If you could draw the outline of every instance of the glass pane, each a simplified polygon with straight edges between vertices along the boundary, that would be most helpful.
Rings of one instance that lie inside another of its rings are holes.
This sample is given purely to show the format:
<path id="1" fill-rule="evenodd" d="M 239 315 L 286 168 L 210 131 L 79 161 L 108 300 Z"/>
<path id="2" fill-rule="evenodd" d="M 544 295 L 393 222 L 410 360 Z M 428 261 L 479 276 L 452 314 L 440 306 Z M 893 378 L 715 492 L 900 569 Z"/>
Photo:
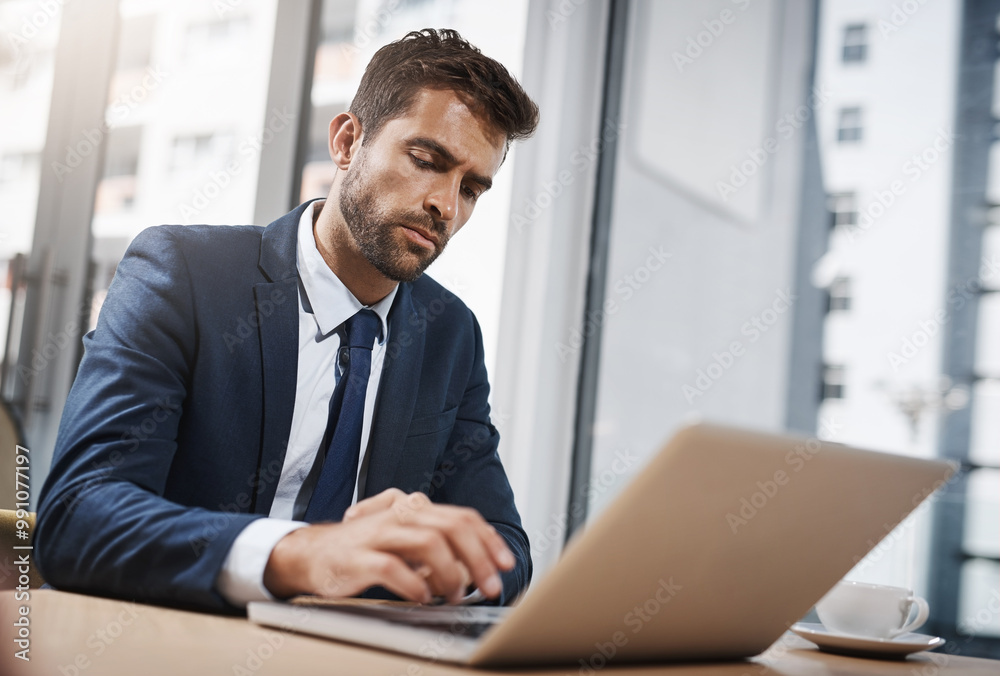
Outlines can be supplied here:
<path id="1" fill-rule="evenodd" d="M 980 301 L 976 360 L 975 365 L 976 373 L 983 376 L 1000 377 L 1000 340 L 996 340 L 1000 333 L 1000 292 L 983 294 Z"/>
<path id="2" fill-rule="evenodd" d="M 977 382 L 973 387 L 972 408 L 972 443 L 970 453 L 970 460 L 976 463 L 995 467 L 1000 466 L 1000 400 L 1000 381 L 994 380 Z"/>
<path id="3" fill-rule="evenodd" d="M 1000 572 L 1000 564 L 990 561 L 974 560 L 966 563 L 962 569 L 962 588 L 959 609 L 959 627 L 963 633 L 982 636 L 1000 637 Z"/>
<path id="4" fill-rule="evenodd" d="M 23 289 L 11 289 L 19 280 L 16 256 L 31 251 L 41 173 L 41 159 L 45 143 L 53 82 L 55 55 L 63 3 L 45 3 L 45 7 L 32 0 L 11 0 L 0 3 L 0 32 L 4 37 L 0 52 L 0 128 L 14 133 L 0 133 L 0 202 L 4 205 L 0 228 L 0 280 L 4 280 L 0 293 L 0 358 L 5 351 L 9 319 L 14 321 L 12 336 L 19 335 L 19 317 L 23 303 Z M 19 301 L 11 318 L 12 298 Z"/>
<path id="5" fill-rule="evenodd" d="M 1000 486 L 1000 470 L 988 469 L 982 469 L 971 472 L 968 481 L 964 540 L 963 547 L 966 554 L 990 557 L 1000 556 L 1000 496 L 997 491 Z"/>
<path id="6" fill-rule="evenodd" d="M 164 223 L 251 224 L 257 187 L 257 174 L 266 123 L 273 121 L 265 110 L 277 0 L 248 0 L 237 3 L 209 3 L 187 0 L 166 4 L 152 0 L 122 0 L 118 58 L 108 97 L 106 120 L 109 127 L 103 175 L 97 190 L 93 222 L 92 277 L 93 293 L 91 327 L 96 324 L 97 314 L 118 262 L 134 236 L 147 227 Z"/>
<path id="7" fill-rule="evenodd" d="M 452 27 L 484 53 L 504 64 L 516 78 L 521 75 L 528 0 L 499 3 L 484 3 L 473 0 L 427 0 L 380 4 L 353 0 L 324 0 L 323 7 L 321 43 L 317 50 L 313 88 L 309 151 L 302 172 L 301 200 L 327 196 L 335 172 L 328 151 L 328 126 L 333 117 L 348 109 L 365 67 L 377 49 L 411 31 L 431 27 Z M 515 145 L 495 178 L 493 188 L 478 201 L 473 217 L 428 271 L 429 275 L 459 296 L 475 313 L 482 327 L 487 370 L 494 372 L 512 180 L 516 151 Z"/>
<path id="8" fill-rule="evenodd" d="M 945 499 L 939 497 L 920 506 L 873 548 L 844 578 L 850 580 L 869 583 L 920 589 L 926 587 L 928 571 L 926 563 L 932 543 L 934 514 L 933 505 L 941 502 Z"/>
<path id="9" fill-rule="evenodd" d="M 778 158 L 768 156 L 762 131 L 773 129 L 776 88 L 798 86 L 780 79 L 770 64 L 774 61 L 806 59 L 807 53 L 774 53 L 779 2 L 750 3 L 700 57 L 692 47 L 692 62 L 678 61 L 672 54 L 696 36 L 725 11 L 734 11 L 730 2 L 633 2 L 625 63 L 632 64 L 625 78 L 622 119 L 607 121 L 592 145 L 596 148 L 609 137 L 619 140 L 604 308 L 589 325 L 602 331 L 591 475 L 587 493 L 592 515 L 600 511 L 680 425 L 697 417 L 767 429 L 778 429 L 784 421 L 786 397 L 784 378 L 793 280 L 789 245 L 794 225 L 788 218 L 774 218 L 775 206 L 797 201 L 799 186 L 767 180 L 747 150 L 761 148 L 767 166 L 802 153 L 786 148 Z M 821 195 L 817 223 L 825 239 L 831 223 Z M 818 360 L 809 384 L 811 399 L 820 393 L 822 372 Z M 804 174 L 796 158 L 793 174 Z M 817 293 L 814 302 L 825 304 L 826 298 Z M 737 77 L 731 64 L 742 64 Z M 567 159 L 567 170 L 577 166 Z"/>
<path id="10" fill-rule="evenodd" d="M 709 420 L 775 431 L 790 428 L 856 446 L 922 457 L 957 455 L 996 464 L 1000 446 L 996 384 L 971 379 L 973 350 L 957 348 L 970 317 L 952 321 L 978 292 L 976 279 L 1000 279 L 1000 164 L 987 162 L 989 153 L 1000 158 L 994 119 L 1000 88 L 990 98 L 960 88 L 959 72 L 993 75 L 994 52 L 961 52 L 963 17 L 986 10 L 974 3 L 929 3 L 888 41 L 871 28 L 870 4 L 835 0 L 818 3 L 817 43 L 789 40 L 788 21 L 805 19 L 777 1 L 747 4 L 717 40 L 706 29 L 731 6 L 730 2 L 635 2 L 627 48 L 623 107 L 614 186 L 605 299 L 611 309 L 600 316 L 602 336 L 591 474 L 590 508 L 596 512 L 686 420 Z M 930 578 L 931 562 L 951 561 L 945 574 L 964 581 L 958 542 L 943 554 L 929 506 L 894 531 L 854 575 L 927 593 L 938 588 Z M 934 505 L 965 514 L 966 544 L 996 555 L 1000 482 L 994 472 L 973 474 L 968 495 L 942 496 Z M 1000 294 L 985 294 L 976 315 L 976 375 L 995 378 L 1000 371 Z M 967 21 L 984 44 L 995 41 L 996 16 Z M 867 23 L 869 50 L 858 60 L 845 59 L 845 48 L 866 44 L 864 33 L 847 31 Z M 788 73 L 813 65 L 816 86 L 810 91 Z M 941 617 L 955 613 L 957 598 L 937 600 Z M 628 465 L 615 457 L 623 452 L 638 460 Z M 819 156 L 809 152 L 814 128 Z M 971 414 L 972 439 L 962 436 Z M 973 135 L 983 143 L 958 145 Z M 889 1 L 874 4 L 890 12 Z"/>

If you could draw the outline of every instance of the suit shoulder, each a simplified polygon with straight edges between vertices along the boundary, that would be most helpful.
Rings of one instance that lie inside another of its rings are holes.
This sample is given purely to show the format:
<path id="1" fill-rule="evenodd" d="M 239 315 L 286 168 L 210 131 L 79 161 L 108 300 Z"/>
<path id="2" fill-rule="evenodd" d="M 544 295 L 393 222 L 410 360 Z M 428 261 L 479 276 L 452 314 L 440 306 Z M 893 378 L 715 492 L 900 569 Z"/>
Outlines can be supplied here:
<path id="1" fill-rule="evenodd" d="M 475 319 L 471 309 L 463 302 L 459 296 L 426 274 L 424 274 L 411 284 L 411 293 L 414 301 L 438 315 L 446 312 L 455 316 L 467 315 L 471 319 Z"/>
<path id="2" fill-rule="evenodd" d="M 153 244 L 165 241 L 172 241 L 182 248 L 213 247 L 223 248 L 233 246 L 259 244 L 264 229 L 260 226 L 244 225 L 235 226 L 227 225 L 181 225 L 167 224 L 148 227 L 141 231 L 133 240 L 133 245 Z"/>
<path id="3" fill-rule="evenodd" d="M 185 260 L 206 265 L 225 261 L 248 260 L 256 261 L 259 254 L 263 228 L 256 226 L 200 225 L 159 225 L 146 228 L 135 237 L 129 247 L 128 252 L 134 255 L 145 255 L 160 256 L 167 255 L 171 250 L 182 255 Z"/>
<path id="4" fill-rule="evenodd" d="M 478 321 L 473 312 L 456 294 L 425 274 L 411 284 L 411 297 L 416 315 L 416 320 L 423 329 L 436 336 L 436 340 L 463 342 L 469 340 L 471 345 L 481 333 Z"/>

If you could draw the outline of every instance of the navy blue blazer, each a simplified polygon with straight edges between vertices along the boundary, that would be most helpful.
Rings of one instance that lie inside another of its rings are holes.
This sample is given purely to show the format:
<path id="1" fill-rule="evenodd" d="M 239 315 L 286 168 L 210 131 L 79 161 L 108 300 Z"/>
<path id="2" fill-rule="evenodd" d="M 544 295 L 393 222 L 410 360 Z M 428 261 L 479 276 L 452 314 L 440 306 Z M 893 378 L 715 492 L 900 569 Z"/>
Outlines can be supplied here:
<path id="1" fill-rule="evenodd" d="M 296 388 L 298 334 L 297 227 L 305 204 L 267 226 L 157 226 L 139 233 L 116 270 L 95 330 L 84 336 L 85 353 L 64 409 L 50 473 L 41 493 L 34 543 L 37 565 L 47 582 L 61 589 L 206 610 L 233 610 L 213 585 L 234 539 L 246 525 L 269 514 L 289 438 Z M 504 536 L 519 563 L 503 576 L 505 603 L 527 586 L 531 573 L 530 551 L 497 450 L 499 435 L 489 420 L 488 385 L 480 328 L 472 312 L 454 295 L 425 275 L 413 283 L 401 283 L 388 318 L 389 336 L 370 438 L 370 459 L 360 495 L 367 497 L 391 487 L 427 493 L 433 501 L 473 507 Z"/>

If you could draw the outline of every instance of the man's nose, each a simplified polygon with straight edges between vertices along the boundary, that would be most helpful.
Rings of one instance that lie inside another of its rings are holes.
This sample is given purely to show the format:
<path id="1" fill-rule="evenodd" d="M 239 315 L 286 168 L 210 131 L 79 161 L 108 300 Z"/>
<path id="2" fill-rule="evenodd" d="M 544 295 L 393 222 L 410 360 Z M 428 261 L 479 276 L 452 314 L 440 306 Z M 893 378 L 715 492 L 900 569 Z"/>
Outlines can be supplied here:
<path id="1" fill-rule="evenodd" d="M 459 181 L 442 181 L 428 194 L 425 204 L 425 208 L 436 220 L 448 223 L 454 219 L 457 213 L 460 185 Z"/>

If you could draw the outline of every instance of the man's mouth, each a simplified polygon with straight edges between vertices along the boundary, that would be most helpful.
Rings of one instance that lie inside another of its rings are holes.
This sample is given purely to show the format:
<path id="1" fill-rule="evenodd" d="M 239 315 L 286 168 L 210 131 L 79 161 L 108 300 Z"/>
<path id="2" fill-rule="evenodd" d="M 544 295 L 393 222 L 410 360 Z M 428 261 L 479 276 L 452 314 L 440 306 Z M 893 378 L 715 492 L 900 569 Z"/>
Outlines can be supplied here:
<path id="1" fill-rule="evenodd" d="M 436 250 L 438 246 L 438 238 L 432 233 L 420 228 L 407 224 L 400 224 L 408 238 L 414 242 L 432 250 Z"/>

